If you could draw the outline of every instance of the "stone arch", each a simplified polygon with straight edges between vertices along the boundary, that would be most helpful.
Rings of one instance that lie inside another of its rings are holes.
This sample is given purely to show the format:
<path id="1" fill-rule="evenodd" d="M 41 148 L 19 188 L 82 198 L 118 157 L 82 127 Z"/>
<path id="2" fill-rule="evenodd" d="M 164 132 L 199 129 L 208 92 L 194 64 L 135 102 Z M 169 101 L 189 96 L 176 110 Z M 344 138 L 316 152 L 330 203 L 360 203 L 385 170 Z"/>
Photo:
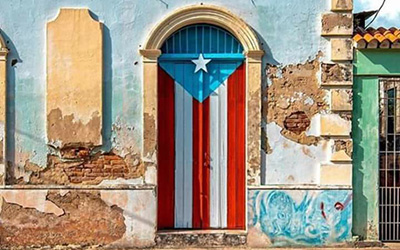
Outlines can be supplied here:
<path id="1" fill-rule="evenodd" d="M 246 52 L 253 51 L 262 51 L 256 35 L 252 29 L 241 19 L 225 9 L 220 7 L 208 5 L 195 5 L 179 9 L 168 16 L 159 23 L 150 34 L 146 42 L 143 47 L 144 50 L 160 49 L 165 40 L 173 33 L 185 26 L 193 24 L 203 23 L 210 24 L 224 28 L 235 36 L 242 44 Z"/>
<path id="2" fill-rule="evenodd" d="M 260 172 L 261 156 L 260 156 L 261 144 L 261 60 L 264 53 L 260 45 L 258 38 L 252 28 L 248 25 L 240 18 L 229 11 L 218 6 L 200 4 L 181 8 L 169 15 L 156 25 L 149 35 L 140 52 L 143 57 L 143 98 L 143 160 L 151 165 L 157 166 L 157 76 L 157 60 L 161 53 L 160 49 L 166 39 L 176 31 L 188 25 L 201 23 L 214 25 L 225 29 L 234 35 L 243 46 L 246 57 L 246 77 L 247 91 L 246 96 L 247 100 L 246 149 L 246 160 L 248 172 L 248 183 L 252 185 L 260 184 Z"/>

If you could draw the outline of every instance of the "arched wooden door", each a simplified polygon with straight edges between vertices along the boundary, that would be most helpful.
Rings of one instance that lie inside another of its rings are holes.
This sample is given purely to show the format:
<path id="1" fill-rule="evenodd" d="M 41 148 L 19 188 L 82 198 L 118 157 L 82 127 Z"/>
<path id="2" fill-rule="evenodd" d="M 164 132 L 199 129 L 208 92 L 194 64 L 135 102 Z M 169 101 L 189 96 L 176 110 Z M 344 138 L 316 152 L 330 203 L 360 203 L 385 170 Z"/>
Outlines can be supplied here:
<path id="1" fill-rule="evenodd" d="M 185 27 L 175 33 L 164 43 L 159 61 L 158 78 L 158 229 L 205 229 L 212 228 L 245 229 L 245 101 L 246 97 L 245 68 L 243 49 L 239 42 L 228 32 L 215 26 L 199 24 Z"/>

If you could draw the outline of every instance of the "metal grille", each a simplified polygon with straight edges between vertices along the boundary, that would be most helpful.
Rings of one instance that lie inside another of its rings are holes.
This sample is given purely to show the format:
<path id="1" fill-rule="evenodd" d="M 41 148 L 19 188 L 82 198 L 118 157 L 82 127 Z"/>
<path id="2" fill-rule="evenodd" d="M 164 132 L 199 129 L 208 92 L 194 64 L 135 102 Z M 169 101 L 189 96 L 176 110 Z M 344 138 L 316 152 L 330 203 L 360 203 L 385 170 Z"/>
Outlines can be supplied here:
<path id="1" fill-rule="evenodd" d="M 380 80 L 380 132 L 380 153 L 379 158 L 380 162 L 379 173 L 380 178 L 379 199 L 379 224 L 380 240 L 385 241 L 400 241 L 400 166 L 400 91 L 400 78 L 384 78 Z"/>
<path id="2" fill-rule="evenodd" d="M 216 26 L 205 24 L 197 24 L 184 27 L 173 34 L 165 41 L 161 49 L 163 54 L 179 54 L 202 53 L 226 53 L 230 54 L 235 53 L 243 53 L 243 47 L 235 37 L 227 31 Z"/>

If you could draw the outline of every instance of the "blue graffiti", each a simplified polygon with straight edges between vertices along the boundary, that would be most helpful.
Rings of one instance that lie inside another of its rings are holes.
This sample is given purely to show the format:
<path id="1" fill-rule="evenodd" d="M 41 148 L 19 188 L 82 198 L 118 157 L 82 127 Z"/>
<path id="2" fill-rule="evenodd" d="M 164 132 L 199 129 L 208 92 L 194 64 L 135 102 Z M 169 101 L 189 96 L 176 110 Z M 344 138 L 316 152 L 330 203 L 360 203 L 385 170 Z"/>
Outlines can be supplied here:
<path id="1" fill-rule="evenodd" d="M 274 245 L 325 245 L 343 242 L 350 239 L 351 235 L 352 196 L 351 191 L 343 190 L 307 191 L 293 191 L 292 194 L 299 196 L 301 201 L 297 202 L 285 191 L 277 191 L 255 191 L 250 197 L 252 213 L 253 218 L 250 218 L 251 226 L 259 226 L 262 232 L 266 234 Z"/>

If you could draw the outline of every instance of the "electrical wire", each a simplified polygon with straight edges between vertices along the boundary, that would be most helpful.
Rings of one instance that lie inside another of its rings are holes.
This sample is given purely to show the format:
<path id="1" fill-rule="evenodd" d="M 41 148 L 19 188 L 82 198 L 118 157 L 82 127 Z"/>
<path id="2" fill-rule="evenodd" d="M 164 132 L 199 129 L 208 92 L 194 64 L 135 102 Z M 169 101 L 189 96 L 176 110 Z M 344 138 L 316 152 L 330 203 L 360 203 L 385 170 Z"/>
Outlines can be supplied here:
<path id="1" fill-rule="evenodd" d="M 382 4 L 378 10 L 377 11 L 377 12 L 374 17 L 368 24 L 368 25 L 365 26 L 365 30 L 367 28 L 374 22 L 378 15 L 381 10 L 385 4 L 386 0 L 383 0 Z"/>

